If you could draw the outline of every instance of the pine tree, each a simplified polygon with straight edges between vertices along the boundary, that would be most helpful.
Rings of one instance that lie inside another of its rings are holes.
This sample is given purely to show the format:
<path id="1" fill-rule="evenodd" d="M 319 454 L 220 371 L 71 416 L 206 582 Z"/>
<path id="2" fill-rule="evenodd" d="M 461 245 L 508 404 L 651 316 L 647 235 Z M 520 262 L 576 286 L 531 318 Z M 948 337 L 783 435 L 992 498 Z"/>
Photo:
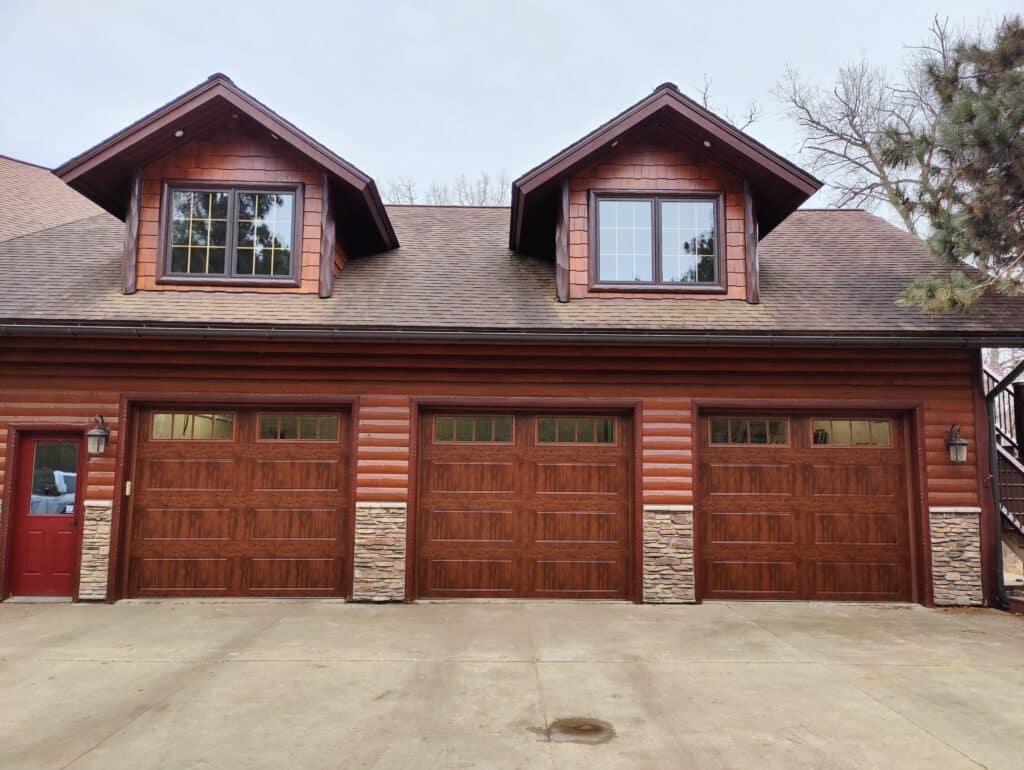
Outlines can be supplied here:
<path id="1" fill-rule="evenodd" d="M 905 289 L 900 302 L 937 311 L 967 310 L 989 290 L 1011 295 L 1024 294 L 1024 27 L 1019 17 L 1004 19 L 991 39 L 963 41 L 945 61 L 936 58 L 928 68 L 928 79 L 939 101 L 937 120 L 924 131 L 909 131 L 895 124 L 888 127 L 879 141 L 879 149 L 886 163 L 895 169 L 917 164 L 921 169 L 921 183 L 912 202 L 930 223 L 928 244 L 940 262 L 955 268 L 940 275 L 922 276 Z"/>

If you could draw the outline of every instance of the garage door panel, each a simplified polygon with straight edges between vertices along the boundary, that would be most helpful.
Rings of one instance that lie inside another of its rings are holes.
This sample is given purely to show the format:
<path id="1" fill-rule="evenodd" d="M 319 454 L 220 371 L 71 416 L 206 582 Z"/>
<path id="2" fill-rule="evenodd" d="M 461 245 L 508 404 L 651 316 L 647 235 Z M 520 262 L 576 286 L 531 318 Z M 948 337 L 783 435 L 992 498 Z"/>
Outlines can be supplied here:
<path id="1" fill-rule="evenodd" d="M 217 557 L 202 558 L 190 557 L 186 558 L 142 558 L 134 560 L 132 575 L 135 585 L 134 595 L 180 596 L 185 595 L 226 595 L 231 592 L 233 560 L 227 558 Z"/>
<path id="2" fill-rule="evenodd" d="M 782 560 L 768 561 L 744 560 L 742 561 L 711 561 L 708 566 L 706 580 L 709 591 L 734 598 L 794 598 L 798 595 L 799 577 L 797 560 Z"/>
<path id="3" fill-rule="evenodd" d="M 878 498 L 882 497 L 897 498 L 903 494 L 903 485 L 901 468 L 860 463 L 824 463 L 809 466 L 809 474 L 807 496 L 830 496 Z"/>
<path id="4" fill-rule="evenodd" d="M 622 511 L 582 511 L 578 510 L 562 511 L 541 510 L 536 512 L 535 542 L 547 544 L 568 543 L 572 544 L 585 543 L 599 543 L 610 544 L 622 542 L 623 536 L 621 522 L 625 517 Z"/>
<path id="5" fill-rule="evenodd" d="M 340 477 L 342 470 L 337 460 L 296 459 L 258 459 L 255 463 L 253 479 L 253 490 L 258 492 L 271 491 L 288 491 L 333 490 L 338 488 L 341 482 Z"/>
<path id="6" fill-rule="evenodd" d="M 135 518 L 135 525 L 139 539 L 143 541 L 158 541 L 175 540 L 195 542 L 208 541 L 226 541 L 235 537 L 236 517 L 234 508 L 160 508 L 154 507 L 141 510 Z"/>
<path id="7" fill-rule="evenodd" d="M 254 540 L 293 541 L 304 541 L 315 540 L 331 542 L 339 539 L 342 535 L 342 511 L 337 508 L 262 508 L 251 511 L 249 536 Z"/>
<path id="8" fill-rule="evenodd" d="M 702 475 L 699 481 L 697 507 L 701 584 L 704 598 L 763 598 L 873 600 L 910 599 L 911 593 L 909 502 L 900 422 L 892 422 L 891 441 L 873 446 L 848 447 L 813 444 L 810 418 L 790 415 L 789 444 L 712 445 L 706 419 L 701 430 Z"/>
<path id="9" fill-rule="evenodd" d="M 260 594 L 274 594 L 301 593 L 306 595 L 335 593 L 340 580 L 341 561 L 336 558 L 287 558 L 273 557 L 248 559 L 243 566 L 244 584 L 246 592 Z"/>
<path id="10" fill-rule="evenodd" d="M 430 492 L 443 493 L 510 494 L 514 491 L 515 479 L 515 465 L 511 462 L 465 461 L 436 461 L 430 464 L 427 487 Z"/>
<path id="11" fill-rule="evenodd" d="M 709 521 L 710 525 L 708 536 L 711 542 L 740 544 L 751 543 L 794 544 L 797 540 L 797 522 L 795 514 L 787 512 L 711 512 Z"/>
<path id="12" fill-rule="evenodd" d="M 865 600 L 898 598 L 901 594 L 904 577 L 903 565 L 899 563 L 878 561 L 854 563 L 844 562 L 831 563 L 822 561 L 815 566 L 815 592 L 818 598 L 829 598 L 856 595 Z"/>
<path id="13" fill-rule="evenodd" d="M 469 509 L 465 508 L 451 509 L 431 508 L 427 513 L 429 518 L 428 541 L 435 542 L 514 543 L 514 523 L 515 512 L 509 509 Z"/>
<path id="14" fill-rule="evenodd" d="M 328 430 L 331 439 L 303 440 L 274 435 L 257 440 L 258 409 L 240 408 L 232 410 L 232 439 L 167 438 L 151 439 L 149 432 L 155 410 L 141 410 L 129 523 L 128 571 L 125 590 L 128 596 L 249 595 L 312 596 L 341 594 L 349 557 L 346 540 L 348 509 L 348 447 Z M 337 436 L 347 436 L 347 416 L 338 412 L 336 420 L 323 421 L 337 426 Z M 203 413 L 211 410 L 176 407 L 177 412 Z"/>
<path id="15" fill-rule="evenodd" d="M 767 496 L 788 496 L 794 494 L 796 487 L 796 467 L 787 464 L 757 463 L 716 463 L 710 462 L 703 465 L 707 494 L 734 496 L 748 495 Z"/>
<path id="16" fill-rule="evenodd" d="M 529 414 L 506 416 L 501 441 L 487 440 L 474 444 L 463 437 L 454 441 L 449 426 L 467 422 L 457 414 L 429 415 L 421 416 L 416 531 L 417 593 L 421 596 L 472 596 L 626 598 L 629 594 L 631 470 L 629 422 L 615 418 L 611 429 L 607 417 L 558 418 L 558 436 L 541 432 L 541 417 Z M 485 438 L 498 437 L 497 432 L 486 429 Z M 602 433 L 594 429 L 598 422 L 607 428 Z M 573 444 L 562 435 L 572 435 Z"/>
<path id="17" fill-rule="evenodd" d="M 157 492 L 169 491 L 184 492 L 232 492 L 235 486 L 236 476 L 234 469 L 235 463 L 233 458 L 174 458 L 154 458 L 143 461 L 140 468 L 139 483 L 143 488 Z"/>
<path id="18" fill-rule="evenodd" d="M 624 596 L 622 589 L 623 584 L 622 563 L 615 559 L 601 560 L 555 560 L 535 560 L 534 567 L 534 589 L 537 594 L 545 595 L 602 596 Z"/>
<path id="19" fill-rule="evenodd" d="M 513 558 L 503 559 L 430 559 L 427 565 L 427 586 L 432 593 L 447 595 L 514 594 L 517 590 L 516 562 Z"/>
<path id="20" fill-rule="evenodd" d="M 538 462 L 536 466 L 536 493 L 554 495 L 589 495 L 618 496 L 621 492 L 620 467 L 614 462 L 598 463 L 572 462 Z"/>
<path id="21" fill-rule="evenodd" d="M 822 512 L 814 514 L 816 544 L 872 545 L 898 545 L 900 541 L 900 513 L 832 513 Z"/>

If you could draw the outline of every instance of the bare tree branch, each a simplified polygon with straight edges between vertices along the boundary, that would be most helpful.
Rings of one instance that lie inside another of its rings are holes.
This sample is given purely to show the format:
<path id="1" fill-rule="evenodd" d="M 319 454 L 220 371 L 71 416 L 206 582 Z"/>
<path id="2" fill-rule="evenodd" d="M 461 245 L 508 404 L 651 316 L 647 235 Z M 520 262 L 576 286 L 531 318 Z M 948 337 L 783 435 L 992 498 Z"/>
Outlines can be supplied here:
<path id="1" fill-rule="evenodd" d="M 388 181 L 385 187 L 384 196 L 385 202 L 393 204 L 415 204 L 417 200 L 416 187 L 415 181 L 410 177 L 400 177 Z"/>
<path id="2" fill-rule="evenodd" d="M 430 205 L 489 206 L 502 206 L 510 204 L 511 178 L 507 171 L 501 170 L 494 178 L 486 170 L 473 179 L 464 174 L 458 175 L 451 183 L 435 181 L 430 184 L 423 198 L 423 202 Z M 402 177 L 388 182 L 385 189 L 385 197 L 388 203 L 415 203 L 420 202 L 414 181 L 409 177 Z"/>

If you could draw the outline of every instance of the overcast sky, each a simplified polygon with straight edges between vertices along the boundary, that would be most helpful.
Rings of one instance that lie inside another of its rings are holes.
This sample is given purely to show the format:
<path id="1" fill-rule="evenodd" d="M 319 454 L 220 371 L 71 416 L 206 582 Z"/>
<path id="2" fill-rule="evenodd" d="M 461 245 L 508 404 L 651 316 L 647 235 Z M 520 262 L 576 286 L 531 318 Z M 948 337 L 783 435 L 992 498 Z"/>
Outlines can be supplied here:
<path id="1" fill-rule="evenodd" d="M 752 97 L 760 102 L 766 114 L 749 132 L 772 148 L 796 160 L 799 138 L 770 93 L 789 63 L 811 80 L 830 81 L 837 67 L 863 53 L 892 71 L 900 69 L 905 45 L 921 40 L 934 13 L 960 22 L 1020 11 L 1020 0 L 889 0 L 769 2 L 604 0 L 397 2 L 387 0 L 311 3 L 281 0 L 137 2 L 0 0 L 0 69 L 5 100 L 0 125 L 0 153 L 54 167 L 218 71 L 378 180 L 382 187 L 391 178 L 409 174 L 424 188 L 432 180 L 505 169 L 515 178 L 667 80 L 675 83 L 694 96 L 708 73 L 715 109 L 739 114 Z"/>

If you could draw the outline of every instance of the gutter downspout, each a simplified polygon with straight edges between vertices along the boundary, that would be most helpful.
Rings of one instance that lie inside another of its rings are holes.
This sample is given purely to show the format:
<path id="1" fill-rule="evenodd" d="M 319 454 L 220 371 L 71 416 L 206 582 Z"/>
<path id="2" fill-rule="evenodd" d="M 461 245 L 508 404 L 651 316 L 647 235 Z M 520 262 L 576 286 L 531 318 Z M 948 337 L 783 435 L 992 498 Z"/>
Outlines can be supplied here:
<path id="1" fill-rule="evenodd" d="M 999 477 L 998 453 L 995 427 L 995 398 L 1010 386 L 1024 371 L 1024 362 L 1021 362 L 1004 378 L 997 383 L 985 396 L 988 419 L 989 463 L 989 473 L 992 480 L 991 490 L 994 506 L 996 543 L 995 565 L 996 569 L 995 584 L 999 609 L 1007 610 L 1009 606 L 1004 577 L 1003 566 L 1002 523 L 1002 507 Z"/>

